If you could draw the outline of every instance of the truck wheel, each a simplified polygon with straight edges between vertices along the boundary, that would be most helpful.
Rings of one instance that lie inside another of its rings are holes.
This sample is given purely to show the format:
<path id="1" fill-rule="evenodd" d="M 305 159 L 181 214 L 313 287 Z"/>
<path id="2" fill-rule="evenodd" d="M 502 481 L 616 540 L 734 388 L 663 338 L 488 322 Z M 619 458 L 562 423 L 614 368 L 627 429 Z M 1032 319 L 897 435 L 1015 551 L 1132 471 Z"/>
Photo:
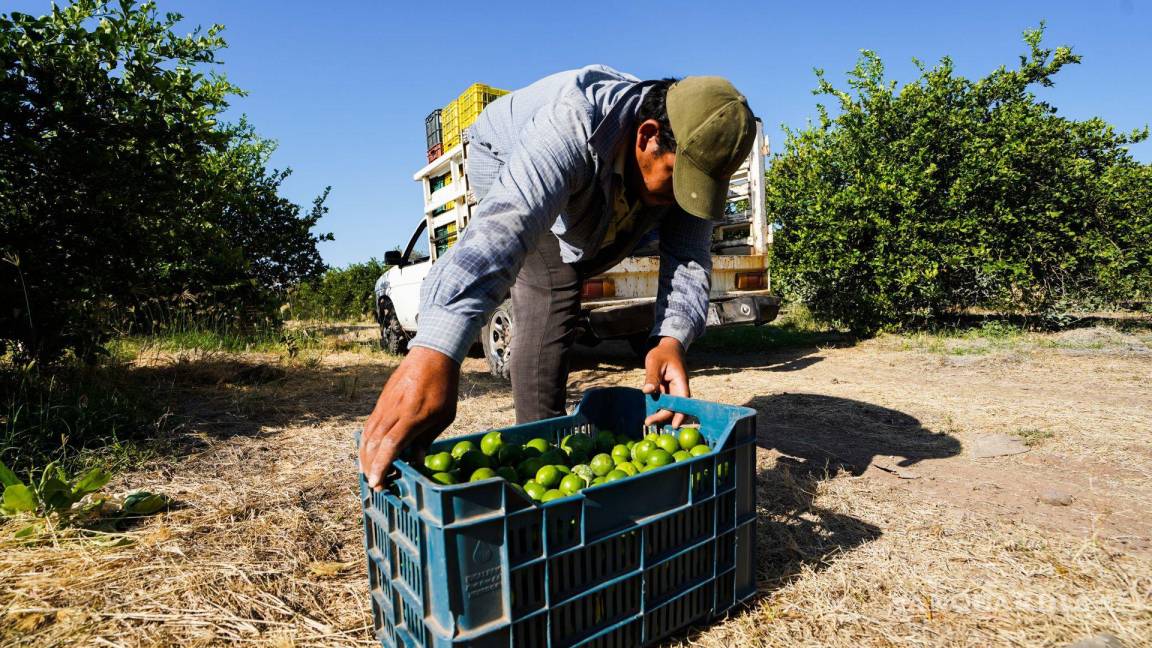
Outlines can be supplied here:
<path id="1" fill-rule="evenodd" d="M 382 350 L 394 355 L 404 355 L 407 350 L 408 339 L 399 322 L 392 303 L 387 297 L 380 299 L 378 305 L 378 320 L 380 328 L 380 345 Z"/>
<path id="2" fill-rule="evenodd" d="M 510 301 L 505 301 L 493 311 L 486 325 L 481 330 L 481 341 L 491 374 L 503 380 L 510 380 L 510 352 L 513 333 L 514 320 Z"/>
<path id="3" fill-rule="evenodd" d="M 647 334 L 638 334 L 627 337 L 627 341 L 634 354 L 642 361 L 646 358 L 648 352 L 653 346 L 653 339 Z"/>

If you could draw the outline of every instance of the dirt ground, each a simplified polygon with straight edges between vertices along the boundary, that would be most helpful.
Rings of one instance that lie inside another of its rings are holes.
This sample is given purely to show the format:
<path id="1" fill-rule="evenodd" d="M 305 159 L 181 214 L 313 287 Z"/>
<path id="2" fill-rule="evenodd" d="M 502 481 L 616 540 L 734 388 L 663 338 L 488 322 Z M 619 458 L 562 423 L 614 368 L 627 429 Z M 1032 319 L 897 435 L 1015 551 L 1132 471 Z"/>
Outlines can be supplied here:
<path id="1" fill-rule="evenodd" d="M 693 351 L 694 396 L 758 409 L 758 598 L 744 610 L 674 638 L 668 646 L 1059 646 L 1105 632 L 1132 648 L 1152 644 L 1152 335 L 1097 328 L 1015 338 L 1008 342 L 887 336 L 862 343 L 772 350 Z M 352 439 L 397 359 L 379 353 L 334 352 L 305 358 L 270 355 L 154 354 L 137 362 L 181 403 L 176 414 L 187 418 L 176 451 L 114 482 L 112 489 L 150 488 L 175 496 L 178 507 L 127 532 L 128 545 L 61 537 L 32 547 L 0 539 L 0 644 L 17 646 L 256 645 L 299 646 L 372 645 Z M 487 374 L 481 360 L 467 360 L 455 434 L 510 424 L 514 418 L 509 390 Z M 598 385 L 639 385 L 643 371 L 624 349 L 608 346 L 584 354 L 572 376 L 572 396 Z"/>

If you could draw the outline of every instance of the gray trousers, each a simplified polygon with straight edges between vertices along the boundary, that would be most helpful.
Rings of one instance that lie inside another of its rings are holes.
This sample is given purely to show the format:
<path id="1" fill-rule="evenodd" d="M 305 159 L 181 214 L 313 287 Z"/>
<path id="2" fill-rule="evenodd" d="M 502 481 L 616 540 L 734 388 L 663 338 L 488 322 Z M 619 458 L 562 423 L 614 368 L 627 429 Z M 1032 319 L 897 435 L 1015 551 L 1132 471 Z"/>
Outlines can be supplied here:
<path id="1" fill-rule="evenodd" d="M 576 326 L 580 310 L 580 292 L 582 277 L 576 267 L 561 260 L 558 240 L 547 231 L 529 252 L 511 290 L 514 330 L 511 342 L 509 365 L 517 423 L 524 423 L 565 414 L 566 389 L 571 351 L 577 331 Z"/>

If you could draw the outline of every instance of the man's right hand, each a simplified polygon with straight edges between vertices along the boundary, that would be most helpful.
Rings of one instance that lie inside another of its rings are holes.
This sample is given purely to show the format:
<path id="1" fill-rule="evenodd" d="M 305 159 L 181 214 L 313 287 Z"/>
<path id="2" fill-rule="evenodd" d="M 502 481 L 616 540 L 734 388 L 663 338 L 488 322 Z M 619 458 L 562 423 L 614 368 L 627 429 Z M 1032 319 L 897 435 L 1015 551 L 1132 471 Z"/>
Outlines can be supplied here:
<path id="1" fill-rule="evenodd" d="M 365 426 L 360 445 L 360 468 L 366 477 L 369 487 L 376 491 L 382 490 L 385 478 L 393 462 L 403 450 L 413 445 L 420 449 L 426 448 L 455 418 L 458 394 L 460 367 L 454 360 L 439 352 L 423 347 L 413 347 L 387 382 Z"/>

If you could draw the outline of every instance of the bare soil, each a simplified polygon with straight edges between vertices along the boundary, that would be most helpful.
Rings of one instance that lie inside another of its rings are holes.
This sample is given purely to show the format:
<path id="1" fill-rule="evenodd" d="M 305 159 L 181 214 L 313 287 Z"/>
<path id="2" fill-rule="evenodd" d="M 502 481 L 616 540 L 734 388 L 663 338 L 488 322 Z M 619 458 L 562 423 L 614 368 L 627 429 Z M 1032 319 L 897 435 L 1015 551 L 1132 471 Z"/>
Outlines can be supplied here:
<path id="1" fill-rule="evenodd" d="M 759 597 L 744 610 L 674 638 L 669 646 L 1057 646 L 1105 632 L 1134 648 L 1152 643 L 1152 336 L 1102 327 L 1053 335 L 1031 335 L 1005 340 L 944 340 L 892 336 L 841 347 L 693 352 L 694 396 L 758 409 Z M 372 645 L 352 439 L 397 359 L 380 353 L 334 352 L 295 359 L 273 355 L 156 354 L 138 359 L 139 371 L 152 372 L 189 422 L 170 452 L 147 468 L 118 477 L 111 490 L 146 488 L 171 494 L 180 506 L 127 532 L 125 546 L 107 546 L 66 533 L 26 546 L 0 534 L 0 644 L 17 646 L 256 645 L 299 646 Z M 487 374 L 482 360 L 467 360 L 458 419 L 448 435 L 511 424 L 514 418 L 509 390 Z M 583 354 L 572 376 L 572 397 L 599 385 L 639 385 L 643 370 L 624 348 L 606 344 Z M 1027 443 L 1020 454 L 976 459 L 971 449 L 996 434 Z"/>

